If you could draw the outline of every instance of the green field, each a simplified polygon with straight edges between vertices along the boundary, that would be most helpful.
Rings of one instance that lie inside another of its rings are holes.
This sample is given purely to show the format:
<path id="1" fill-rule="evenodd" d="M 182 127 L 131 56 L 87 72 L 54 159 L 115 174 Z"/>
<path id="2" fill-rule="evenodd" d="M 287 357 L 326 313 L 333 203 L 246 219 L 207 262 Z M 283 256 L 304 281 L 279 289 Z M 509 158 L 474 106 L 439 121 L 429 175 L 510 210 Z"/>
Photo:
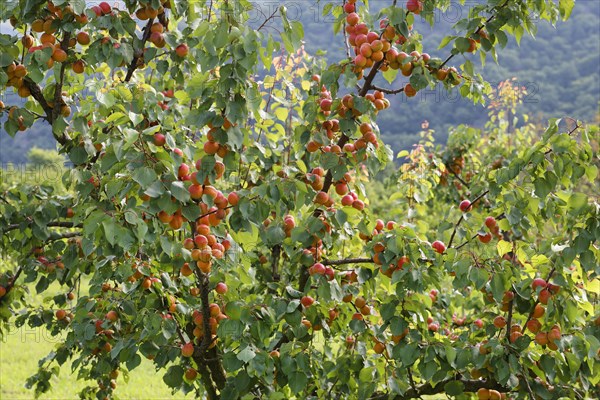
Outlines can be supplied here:
<path id="1" fill-rule="evenodd" d="M 0 343 L 0 400 L 34 399 L 34 391 L 26 388 L 25 383 L 28 377 L 36 373 L 38 361 L 49 353 L 59 341 L 58 338 L 54 338 L 43 328 L 30 328 L 26 326 L 9 331 Z M 162 381 L 163 372 L 156 373 L 151 362 L 143 358 L 140 366 L 130 373 L 128 382 L 126 383 L 122 374 L 118 377 L 115 395 L 121 399 L 175 399 L 194 398 L 191 394 L 186 397 L 182 392 L 172 395 L 169 389 Z M 77 381 L 76 376 L 71 373 L 70 363 L 62 366 L 60 374 L 53 382 L 53 389 L 39 398 L 44 399 L 78 399 L 78 392 L 84 387 L 94 382 Z M 33 302 L 39 304 L 44 300 L 39 296 L 33 296 Z M 54 295 L 58 289 L 58 285 L 53 293 L 44 293 L 48 295 Z"/>

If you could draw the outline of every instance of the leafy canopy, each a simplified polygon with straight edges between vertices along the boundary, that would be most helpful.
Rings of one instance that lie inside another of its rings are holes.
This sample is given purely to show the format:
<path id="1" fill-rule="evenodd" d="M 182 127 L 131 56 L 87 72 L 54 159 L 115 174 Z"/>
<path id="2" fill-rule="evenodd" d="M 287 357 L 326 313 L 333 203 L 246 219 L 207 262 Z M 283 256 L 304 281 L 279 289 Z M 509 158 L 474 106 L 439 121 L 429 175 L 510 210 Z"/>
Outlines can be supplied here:
<path id="1" fill-rule="evenodd" d="M 509 83 L 495 96 L 489 124 L 483 132 L 466 126 L 455 127 L 444 150 L 434 147 L 426 124 L 421 144 L 401 155 L 406 163 L 389 177 L 382 208 L 389 223 L 377 218 L 368 180 L 389 165 L 393 153 L 380 141 L 376 121 L 397 95 L 411 97 L 425 87 L 454 90 L 478 103 L 492 93 L 465 54 L 496 57 L 511 35 L 535 34 L 534 16 L 552 21 L 569 17 L 574 1 L 488 1 L 473 5 L 439 46 L 449 51 L 446 60 L 429 57 L 412 25 L 416 17 L 435 25 L 435 13 L 450 6 L 447 0 L 392 2 L 377 13 L 370 13 L 367 3 L 326 4 L 323 14 L 334 16 L 333 28 L 348 57 L 330 64 L 304 53 L 302 24 L 288 18 L 285 6 L 275 8 L 256 25 L 249 1 L 125 1 L 120 9 L 104 3 L 88 8 L 85 1 L 26 1 L 9 1 L 0 14 L 15 30 L 0 36 L 0 85 L 24 99 L 22 105 L 0 104 L 8 116 L 4 127 L 9 136 L 28 129 L 38 118 L 51 125 L 59 150 L 72 163 L 59 184 L 33 185 L 25 179 L 4 183 L 0 200 L 0 238 L 7 261 L 0 279 L 0 316 L 2 323 L 43 327 L 64 338 L 27 383 L 37 394 L 49 391 L 57 366 L 71 360 L 81 379 L 92 381 L 80 396 L 100 399 L 114 396 L 118 372 L 135 370 L 143 356 L 152 360 L 169 387 L 209 398 L 411 398 L 440 393 L 458 397 L 579 398 L 598 396 L 598 315 L 593 306 L 598 294 L 600 224 L 596 199 L 588 195 L 598 183 L 597 132 L 576 121 L 551 120 L 542 134 L 534 125 L 513 129 Z M 28 303 L 28 292 L 45 293 L 53 282 L 65 289 L 37 308 Z"/>

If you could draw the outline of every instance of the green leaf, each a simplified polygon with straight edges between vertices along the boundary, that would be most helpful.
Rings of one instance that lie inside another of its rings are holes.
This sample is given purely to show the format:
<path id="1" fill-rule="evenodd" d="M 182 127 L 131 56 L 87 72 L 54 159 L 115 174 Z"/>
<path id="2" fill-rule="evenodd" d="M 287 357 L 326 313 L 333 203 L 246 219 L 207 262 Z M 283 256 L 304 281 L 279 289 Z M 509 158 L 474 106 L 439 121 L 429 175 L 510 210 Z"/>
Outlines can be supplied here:
<path id="1" fill-rule="evenodd" d="M 507 35 L 502 31 L 497 31 L 495 34 L 496 38 L 498 41 L 498 42 L 502 49 L 503 48 L 505 47 L 508 41 Z"/>
<path id="2" fill-rule="evenodd" d="M 185 203 L 189 201 L 190 200 L 190 196 L 189 192 L 182 181 L 175 181 L 171 183 L 171 194 L 178 200 Z"/>
<path id="3" fill-rule="evenodd" d="M 88 155 L 86 151 L 83 147 L 75 146 L 77 147 L 73 147 L 69 153 L 69 159 L 76 165 L 80 165 L 87 161 Z"/>
<path id="4" fill-rule="evenodd" d="M 452 347 L 447 345 L 448 346 L 445 346 L 446 359 L 450 365 L 454 365 L 454 360 L 455 362 L 457 352 L 455 351 L 457 350 Z"/>
<path id="5" fill-rule="evenodd" d="M 461 395 L 464 391 L 464 384 L 460 381 L 452 381 L 450 382 L 449 382 L 444 385 L 444 389 L 447 395 L 452 396 L 456 396 Z"/>
<path id="6" fill-rule="evenodd" d="M 398 70 L 397 69 L 387 68 L 389 69 L 383 72 L 383 76 L 388 83 L 391 84 L 394 82 L 398 74 Z"/>
<path id="7" fill-rule="evenodd" d="M 586 195 L 582 193 L 572 193 L 568 200 L 568 206 L 570 210 L 570 214 L 575 215 L 579 214 L 587 204 L 588 199 Z"/>
<path id="8" fill-rule="evenodd" d="M 237 354 L 237 358 L 245 363 L 247 363 L 251 360 L 256 356 L 256 353 L 248 346 L 241 351 Z"/>
<path id="9" fill-rule="evenodd" d="M 409 367 L 418 359 L 420 354 L 418 348 L 418 343 L 409 343 L 401 349 L 401 353 L 400 356 L 402 363 L 405 367 Z"/>
<path id="10" fill-rule="evenodd" d="M 456 38 L 455 36 L 445 36 L 440 43 L 440 44 L 438 47 L 438 49 L 441 49 L 447 46 L 452 40 Z"/>
<path id="11" fill-rule="evenodd" d="M 141 364 L 141 356 L 137 353 L 127 359 L 126 363 L 127 369 L 131 371 Z"/>
<path id="12" fill-rule="evenodd" d="M 559 10 L 560 14 L 563 19 L 563 20 L 567 20 L 570 16 L 575 4 L 575 0 L 559 0 Z"/>
<path id="13" fill-rule="evenodd" d="M 116 101 L 115 97 L 109 92 L 99 92 L 95 95 L 99 103 L 103 105 L 107 108 L 110 108 L 114 106 Z"/>
<path id="14" fill-rule="evenodd" d="M 307 388 L 308 378 L 306 374 L 302 371 L 297 370 L 287 375 L 289 379 L 288 381 L 291 391 L 296 394 Z"/>
<path id="15" fill-rule="evenodd" d="M 163 381 L 171 388 L 178 388 L 183 382 L 184 369 L 179 365 L 172 365 L 167 371 L 163 377 Z"/>
<path id="16" fill-rule="evenodd" d="M 117 236 L 117 226 L 114 220 L 112 219 L 105 219 L 102 223 L 107 241 L 112 245 L 116 244 Z"/>
<path id="17" fill-rule="evenodd" d="M 512 251 L 512 244 L 509 242 L 503 240 L 499 240 L 497 244 L 497 248 L 499 256 L 503 256 L 509 252 Z"/>
<path id="18" fill-rule="evenodd" d="M 460 37 L 455 40 L 455 46 L 458 51 L 462 53 L 466 52 L 468 51 L 471 44 L 468 38 Z"/>
<path id="19" fill-rule="evenodd" d="M 138 183 L 143 189 L 147 188 L 158 179 L 157 175 L 152 168 L 145 167 L 136 168 L 132 174 L 132 179 Z"/>
<path id="20" fill-rule="evenodd" d="M 369 382 L 373 381 L 375 368 L 373 367 L 364 367 L 359 373 L 359 381 L 365 383 L 365 382 Z"/>

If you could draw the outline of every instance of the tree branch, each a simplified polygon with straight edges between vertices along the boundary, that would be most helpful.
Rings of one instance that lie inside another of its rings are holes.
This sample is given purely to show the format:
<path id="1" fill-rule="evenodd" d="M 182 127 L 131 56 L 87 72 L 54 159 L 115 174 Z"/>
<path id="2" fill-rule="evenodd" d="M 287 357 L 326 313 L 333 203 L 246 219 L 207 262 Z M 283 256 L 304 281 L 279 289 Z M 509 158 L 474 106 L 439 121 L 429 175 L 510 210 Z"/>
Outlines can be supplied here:
<path id="1" fill-rule="evenodd" d="M 468 183 L 463 180 L 450 166 L 449 164 L 445 163 L 444 165 L 458 181 L 467 188 L 469 188 L 469 187 Z"/>
<path id="2" fill-rule="evenodd" d="M 19 266 L 16 271 L 15 274 L 8 283 L 6 287 L 5 288 L 7 294 L 14 286 L 16 281 L 19 277 L 21 274 L 23 270 L 21 266 Z"/>
<path id="3" fill-rule="evenodd" d="M 527 326 L 527 324 L 532 318 L 535 311 L 536 306 L 539 304 L 539 297 L 534 303 L 531 309 L 525 322 L 522 327 L 521 333 L 524 333 Z M 553 267 L 546 278 L 546 282 L 550 282 L 549 281 L 552 277 L 555 271 L 555 267 Z"/>
<path id="4" fill-rule="evenodd" d="M 280 255 L 281 253 L 281 245 L 277 244 L 272 247 L 272 260 L 271 264 L 272 276 L 273 281 L 277 282 L 280 280 L 280 276 L 278 271 Z"/>
<path id="5" fill-rule="evenodd" d="M 204 383 L 210 398 L 218 398 L 215 387 L 221 389 L 225 387 L 226 379 L 226 375 L 221 363 L 216 347 L 209 348 L 213 341 L 210 324 L 209 280 L 209 276 L 195 268 L 195 275 L 200 287 L 200 295 L 202 307 L 202 318 L 203 336 L 199 348 L 195 348 L 194 357 L 199 368 Z M 194 224 L 190 221 L 190 227 L 194 232 Z"/>
<path id="6" fill-rule="evenodd" d="M 346 27 L 347 25 L 345 19 L 343 21 L 342 31 L 343 33 L 345 50 L 347 58 L 352 62 L 352 59 L 348 40 L 348 36 L 346 31 Z M 347 0 L 343 0 L 342 5 L 344 7 L 347 2 Z"/>
<path id="7" fill-rule="evenodd" d="M 347 258 L 349 259 L 331 260 L 324 260 L 320 262 L 324 265 L 342 265 L 349 264 L 368 263 L 372 263 L 374 259 L 370 258 Z"/>
<path id="8" fill-rule="evenodd" d="M 213 0 L 210 0 L 210 2 L 208 10 L 207 22 L 210 22 L 211 20 L 212 14 Z"/>
<path id="9" fill-rule="evenodd" d="M 225 386 L 227 377 L 224 369 L 221 362 L 221 359 L 216 346 L 215 346 L 207 350 L 204 359 L 208 366 L 211 372 L 211 377 L 213 381 L 216 385 L 218 389 L 222 390 Z"/>
<path id="10" fill-rule="evenodd" d="M 207 393 L 208 400 L 215 400 L 219 399 L 219 397 L 212 381 L 210 371 L 208 370 L 207 365 L 203 362 L 197 362 L 198 371 L 200 372 L 200 377 L 204 387 Z"/>
<path id="11" fill-rule="evenodd" d="M 397 89 L 388 89 L 379 87 L 375 85 L 371 85 L 370 88 L 374 90 L 377 90 L 383 93 L 388 94 L 396 94 L 404 92 L 404 87 Z"/>
<path id="12" fill-rule="evenodd" d="M 257 28 L 257 31 L 259 31 L 272 19 L 279 10 L 277 7 L 270 16 Z"/>
<path id="13" fill-rule="evenodd" d="M 333 182 L 333 177 L 330 169 L 328 171 L 325 178 L 323 187 L 321 191 L 328 192 L 328 191 L 331 186 Z M 342 135 L 337 143 L 337 145 L 341 148 L 349 141 L 349 137 L 344 134 L 342 134 Z"/>
<path id="14" fill-rule="evenodd" d="M 506 328 L 507 326 L 506 335 L 506 340 L 509 344 L 510 343 L 510 339 L 512 323 L 513 314 L 514 298 L 509 301 L 509 307 L 507 317 Z"/>
<path id="15" fill-rule="evenodd" d="M 457 250 L 463 247 L 478 237 L 478 234 L 475 234 L 470 238 L 465 241 L 455 248 Z M 504 218 L 505 217 L 504 212 L 494 219 L 499 220 L 500 220 Z"/>
<path id="16" fill-rule="evenodd" d="M 26 76 L 23 80 L 24 85 L 28 88 L 32 97 L 40 104 L 46 115 L 45 118 L 51 125 L 52 122 L 52 114 L 53 110 L 48 103 L 42 93 L 40 86 L 34 82 L 31 78 Z"/>
<path id="17" fill-rule="evenodd" d="M 154 19 L 155 18 L 149 18 L 148 22 L 145 27 L 143 36 L 142 36 L 140 48 L 137 50 L 131 62 L 129 67 L 125 78 L 125 82 L 129 82 L 132 78 L 133 74 L 137 68 L 137 65 L 140 58 L 143 57 L 143 52 L 145 44 L 149 38 L 151 34 L 151 29 Z"/>
<path id="18" fill-rule="evenodd" d="M 56 222 L 51 222 L 46 225 L 48 227 L 54 227 L 75 228 L 80 228 L 84 227 L 80 224 L 74 224 L 73 222 L 61 221 L 54 221 Z M 4 230 L 0 230 L 1 232 L 5 233 L 13 230 L 21 228 L 21 224 L 9 224 Z M 29 225 L 30 225 L 32 221 L 29 221 Z"/>
<path id="19" fill-rule="evenodd" d="M 383 64 L 384 60 L 380 60 L 375 63 L 372 67 L 369 73 L 365 79 L 365 81 L 363 85 L 358 94 L 360 97 L 364 97 L 372 87 L 372 83 L 381 65 Z"/>
<path id="20" fill-rule="evenodd" d="M 54 95 L 54 101 L 51 120 L 53 123 L 61 112 L 61 108 L 64 103 L 62 96 L 62 88 L 64 83 L 65 71 L 67 66 L 67 62 L 62 62 L 59 74 L 59 77 L 56 81 L 56 85 Z M 60 46 L 63 51 L 68 52 L 70 37 L 71 39 L 71 32 L 65 32 Z M 67 142 L 63 132 L 62 138 L 56 137 L 57 141 L 63 145 Z"/>

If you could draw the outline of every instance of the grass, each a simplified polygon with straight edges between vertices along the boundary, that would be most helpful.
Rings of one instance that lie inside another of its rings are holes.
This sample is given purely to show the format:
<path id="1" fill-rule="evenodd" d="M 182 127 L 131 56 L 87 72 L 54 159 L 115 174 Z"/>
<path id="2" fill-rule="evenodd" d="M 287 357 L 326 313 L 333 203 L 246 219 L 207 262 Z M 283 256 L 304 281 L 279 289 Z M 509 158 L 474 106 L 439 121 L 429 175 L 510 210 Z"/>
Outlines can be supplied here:
<path id="1" fill-rule="evenodd" d="M 6 399 L 17 400 L 34 398 L 34 391 L 26 388 L 25 383 L 28 377 L 37 372 L 38 360 L 46 356 L 59 343 L 58 338 L 53 337 L 43 328 L 31 328 L 26 326 L 18 329 L 11 329 L 0 342 L 0 399 Z M 129 373 L 129 380 L 126 384 L 122 373 L 117 380 L 117 388 L 114 394 L 121 399 L 187 399 L 194 398 L 192 394 L 186 396 L 182 393 L 171 394 L 170 390 L 162 380 L 163 372 L 156 372 L 151 361 L 142 357 L 142 364 Z M 71 372 L 71 366 L 68 361 L 61 368 L 59 376 L 52 379 L 52 389 L 39 398 L 44 399 L 54 399 L 58 400 L 79 399 L 78 392 L 86 386 L 95 383 L 90 381 L 78 381 L 76 372 Z M 59 289 L 58 285 L 52 285 L 44 295 L 31 295 L 32 304 L 41 304 L 44 297 L 58 293 Z"/>

